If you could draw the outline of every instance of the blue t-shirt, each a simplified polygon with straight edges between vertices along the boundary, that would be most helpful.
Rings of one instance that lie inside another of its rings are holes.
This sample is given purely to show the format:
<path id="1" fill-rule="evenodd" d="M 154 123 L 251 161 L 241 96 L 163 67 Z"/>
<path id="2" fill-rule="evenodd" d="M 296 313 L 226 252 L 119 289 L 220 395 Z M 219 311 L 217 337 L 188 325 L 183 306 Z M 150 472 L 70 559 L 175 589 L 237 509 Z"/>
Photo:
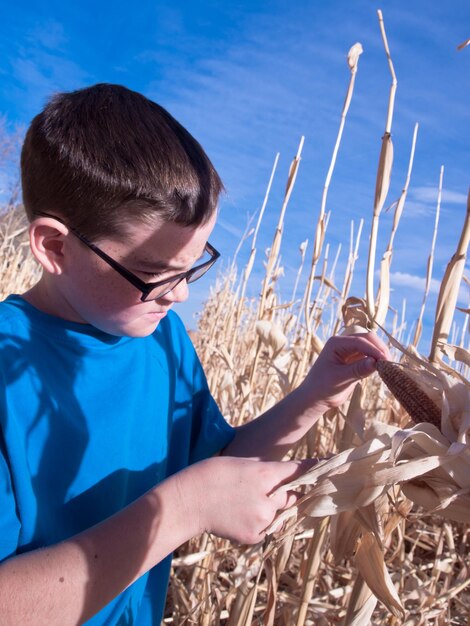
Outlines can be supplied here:
<path id="1" fill-rule="evenodd" d="M 11 296 L 0 304 L 0 559 L 56 543 L 88 528 L 115 513 L 167 477 L 194 462 L 213 455 L 231 441 L 235 432 L 225 421 L 210 394 L 202 368 L 181 321 L 175 313 L 169 312 L 150 337 L 136 338 L 111 336 L 89 325 L 70 322 L 41 312 L 18 296 Z M 171 555 L 116 598 L 86 624 L 149 626 L 160 623 L 166 594 L 171 560 Z"/>

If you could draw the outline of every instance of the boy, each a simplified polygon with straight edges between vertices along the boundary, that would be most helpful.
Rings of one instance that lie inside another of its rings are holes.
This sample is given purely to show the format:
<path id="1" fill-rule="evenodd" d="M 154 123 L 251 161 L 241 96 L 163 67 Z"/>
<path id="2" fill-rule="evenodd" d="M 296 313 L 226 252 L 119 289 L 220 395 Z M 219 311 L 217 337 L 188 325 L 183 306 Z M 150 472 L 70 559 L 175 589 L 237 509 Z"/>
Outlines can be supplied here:
<path id="1" fill-rule="evenodd" d="M 274 408 L 241 428 L 233 429 L 224 421 L 209 392 L 202 369 L 180 320 L 170 309 L 188 296 L 188 283 L 203 275 L 219 256 L 208 240 L 213 228 L 222 182 L 199 144 L 163 108 L 124 87 L 102 84 L 54 97 L 30 125 L 22 151 L 23 200 L 30 223 L 30 246 L 44 271 L 39 283 L 26 293 L 11 296 L 0 305 L 0 375 L 0 599 L 2 625 L 148 625 L 161 623 L 172 550 L 204 529 L 242 543 L 258 543 L 277 512 L 295 502 L 295 494 L 276 493 L 276 487 L 300 473 L 299 463 L 280 461 L 291 446 L 302 437 L 324 411 L 344 401 L 354 381 L 373 372 L 376 359 L 387 357 L 386 348 L 374 334 L 331 339 L 302 385 Z"/>

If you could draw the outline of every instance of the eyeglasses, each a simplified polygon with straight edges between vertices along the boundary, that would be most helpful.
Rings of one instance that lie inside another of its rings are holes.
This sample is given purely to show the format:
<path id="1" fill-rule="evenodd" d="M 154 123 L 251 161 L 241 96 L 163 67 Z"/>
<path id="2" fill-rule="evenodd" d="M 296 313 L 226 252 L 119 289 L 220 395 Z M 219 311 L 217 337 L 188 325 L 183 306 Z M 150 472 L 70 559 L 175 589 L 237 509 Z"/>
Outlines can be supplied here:
<path id="1" fill-rule="evenodd" d="M 205 251 L 212 257 L 205 262 L 192 268 L 185 272 L 179 273 L 169 278 L 160 281 L 147 283 L 128 270 L 102 250 L 74 228 L 69 226 L 61 219 L 54 215 L 43 212 L 36 214 L 52 218 L 63 224 L 84 244 L 124 278 L 142 293 L 141 301 L 144 302 L 161 298 L 169 293 L 173 290 L 185 279 L 188 284 L 194 282 L 202 277 L 214 264 L 221 255 L 208 241 L 205 246 Z"/>

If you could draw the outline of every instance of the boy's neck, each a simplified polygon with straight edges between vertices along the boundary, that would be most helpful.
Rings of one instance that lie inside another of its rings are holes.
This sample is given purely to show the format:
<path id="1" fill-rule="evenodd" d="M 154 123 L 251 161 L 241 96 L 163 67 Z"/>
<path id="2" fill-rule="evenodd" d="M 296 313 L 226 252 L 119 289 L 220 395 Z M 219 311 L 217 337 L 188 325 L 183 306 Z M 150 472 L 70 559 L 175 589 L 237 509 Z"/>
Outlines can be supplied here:
<path id="1" fill-rule="evenodd" d="M 45 276 L 44 276 L 33 287 L 21 295 L 24 300 L 34 307 L 44 313 L 58 317 L 72 322 L 85 323 L 66 301 L 56 289 L 51 289 Z"/>

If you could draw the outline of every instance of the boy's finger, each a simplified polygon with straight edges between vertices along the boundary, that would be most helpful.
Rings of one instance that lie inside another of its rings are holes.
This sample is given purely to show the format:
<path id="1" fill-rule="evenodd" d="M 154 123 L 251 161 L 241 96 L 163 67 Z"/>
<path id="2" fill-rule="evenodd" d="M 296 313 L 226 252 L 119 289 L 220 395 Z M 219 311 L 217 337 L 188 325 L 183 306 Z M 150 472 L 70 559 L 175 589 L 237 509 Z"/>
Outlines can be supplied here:
<path id="1" fill-rule="evenodd" d="M 272 501 L 274 501 L 277 510 L 279 511 L 288 508 L 296 503 L 301 496 L 301 494 L 293 490 L 281 491 L 283 490 L 278 490 L 273 493 L 269 496 Z"/>
<path id="2" fill-rule="evenodd" d="M 346 337 L 348 349 L 352 352 L 356 352 L 375 359 L 375 360 L 384 359 L 384 358 L 389 359 L 390 357 L 387 347 L 379 340 L 377 336 L 372 333 L 368 333 L 367 335 L 354 335 Z M 374 336 L 374 340 L 370 338 Z"/>
<path id="3" fill-rule="evenodd" d="M 280 462 L 272 462 L 276 467 L 277 478 L 279 478 L 279 469 L 285 478 L 281 478 L 278 483 L 274 486 L 269 495 L 275 493 L 279 490 L 282 491 L 281 487 L 302 475 L 314 466 L 318 461 L 318 459 L 305 459 L 301 460 Z"/>
<path id="4" fill-rule="evenodd" d="M 376 359 L 369 357 L 355 361 L 347 366 L 350 370 L 350 377 L 352 380 L 356 380 L 364 378 L 370 375 L 376 371 Z"/>
<path id="5" fill-rule="evenodd" d="M 367 333 L 366 338 L 378 348 L 384 355 L 387 360 L 391 359 L 391 355 L 388 347 L 378 335 L 373 332 Z"/>

